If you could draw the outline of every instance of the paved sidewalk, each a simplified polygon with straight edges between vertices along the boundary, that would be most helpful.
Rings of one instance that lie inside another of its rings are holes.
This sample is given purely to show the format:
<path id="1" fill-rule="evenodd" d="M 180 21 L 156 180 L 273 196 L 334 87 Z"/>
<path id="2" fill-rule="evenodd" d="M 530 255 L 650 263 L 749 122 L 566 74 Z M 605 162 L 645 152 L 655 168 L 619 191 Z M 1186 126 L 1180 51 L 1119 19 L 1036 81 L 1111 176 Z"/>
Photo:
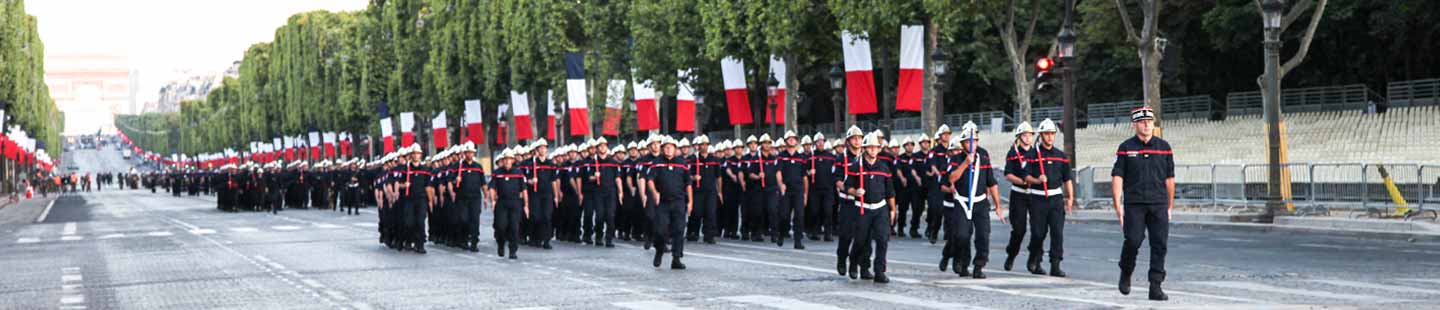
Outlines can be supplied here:
<path id="1" fill-rule="evenodd" d="M 1363 238 L 1404 240 L 1413 241 L 1440 241 L 1440 224 L 1430 220 L 1377 219 L 1369 218 L 1352 218 L 1343 215 L 1321 216 L 1278 216 L 1274 224 L 1257 223 L 1258 213 L 1184 212 L 1178 211 L 1173 214 L 1172 225 L 1180 226 L 1263 232 L 1301 232 L 1351 236 Z M 1119 224 L 1113 209 L 1091 210 L 1078 210 L 1067 219 L 1074 222 Z"/>
<path id="2" fill-rule="evenodd" d="M 37 219 L 54 200 L 61 195 L 56 194 L 52 194 L 47 197 L 36 196 L 35 198 L 27 199 L 21 199 L 19 203 L 6 203 L 3 208 L 0 208 L 0 232 L 7 232 L 17 230 L 17 226 L 34 223 Z"/>

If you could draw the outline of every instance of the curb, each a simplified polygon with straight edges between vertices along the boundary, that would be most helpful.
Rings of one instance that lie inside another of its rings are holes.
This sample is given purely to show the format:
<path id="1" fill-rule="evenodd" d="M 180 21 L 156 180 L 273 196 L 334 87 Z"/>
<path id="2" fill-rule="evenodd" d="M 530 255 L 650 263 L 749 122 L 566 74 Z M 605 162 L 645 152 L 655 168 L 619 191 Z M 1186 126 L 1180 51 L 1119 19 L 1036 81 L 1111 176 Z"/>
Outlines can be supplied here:
<path id="1" fill-rule="evenodd" d="M 1172 227 L 1180 227 L 1248 232 L 1259 232 L 1263 233 L 1278 232 L 1295 232 L 1316 233 L 1337 236 L 1344 236 L 1368 239 L 1399 240 L 1412 242 L 1423 241 L 1440 241 L 1440 234 L 1352 229 L 1340 229 L 1306 226 L 1265 224 L 1257 223 L 1207 222 L 1178 222 L 1170 222 Z M 1083 218 L 1079 219 L 1068 219 L 1072 222 L 1095 224 L 1111 224 L 1118 225 L 1119 220 L 1111 219 Z"/>

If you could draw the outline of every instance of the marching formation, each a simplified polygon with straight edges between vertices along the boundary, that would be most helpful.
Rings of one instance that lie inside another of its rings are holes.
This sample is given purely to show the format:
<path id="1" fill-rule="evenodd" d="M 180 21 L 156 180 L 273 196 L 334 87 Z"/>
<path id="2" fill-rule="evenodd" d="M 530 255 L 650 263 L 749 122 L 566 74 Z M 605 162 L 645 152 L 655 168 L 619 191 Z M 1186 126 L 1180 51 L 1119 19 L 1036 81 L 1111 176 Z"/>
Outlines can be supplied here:
<path id="1" fill-rule="evenodd" d="M 820 134 L 802 136 L 790 131 L 776 139 L 766 135 L 712 142 L 706 135 L 677 139 L 662 134 L 627 143 L 612 143 L 603 138 L 552 148 L 545 139 L 501 150 L 487 163 L 476 157 L 476 146 L 469 142 L 443 149 L 426 158 L 419 144 L 408 145 L 372 161 L 337 161 L 226 165 L 209 171 L 177 170 L 146 177 L 147 188 L 165 187 L 174 195 L 215 192 L 219 209 L 279 212 L 286 208 L 324 208 L 358 215 L 360 206 L 378 206 L 380 242 L 393 249 L 424 254 L 427 243 L 479 252 L 481 212 L 491 209 L 497 255 L 515 260 L 522 245 L 550 251 L 553 240 L 613 249 L 616 241 L 637 242 L 654 252 L 653 266 L 660 267 L 669 253 L 671 269 L 686 269 L 682 262 L 686 242 L 713 244 L 722 239 L 806 248 L 805 242 L 836 242 L 836 271 L 843 276 L 888 284 L 886 256 L 890 237 L 911 238 L 942 244 L 938 268 L 965 277 L 985 280 L 990 251 L 991 214 L 1012 226 L 1003 269 L 1011 270 L 1025 245 L 1025 269 L 1034 274 L 1064 277 L 1064 219 L 1074 208 L 1073 166 L 1055 143 L 1058 126 L 1048 118 L 1035 126 L 1021 122 L 1014 131 L 1014 141 L 997 172 L 988 151 L 979 145 L 979 126 L 966 122 L 957 133 L 944 125 L 931 135 L 895 140 L 878 131 L 867 133 L 853 126 L 835 141 Z M 1114 171 L 1117 212 L 1125 233 L 1119 290 L 1127 295 L 1138 249 L 1147 231 L 1151 237 L 1150 298 L 1161 300 L 1169 209 L 1173 204 L 1173 158 L 1168 144 L 1150 134 L 1153 111 L 1144 106 L 1132 112 L 1137 136 L 1120 145 Z M 999 182 L 1009 182 L 1008 209 L 999 190 Z"/>

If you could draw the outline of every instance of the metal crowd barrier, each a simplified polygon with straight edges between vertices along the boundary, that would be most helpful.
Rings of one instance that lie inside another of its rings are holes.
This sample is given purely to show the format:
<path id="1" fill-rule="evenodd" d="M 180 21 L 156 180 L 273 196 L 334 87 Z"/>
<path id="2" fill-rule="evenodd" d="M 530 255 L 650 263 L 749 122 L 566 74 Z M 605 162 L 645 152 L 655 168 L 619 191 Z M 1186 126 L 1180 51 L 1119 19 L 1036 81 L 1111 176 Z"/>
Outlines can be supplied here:
<path id="1" fill-rule="evenodd" d="M 1409 209 L 1422 210 L 1440 204 L 1440 165 L 1351 163 L 1289 163 L 1282 171 L 1282 177 L 1289 179 L 1289 200 L 1296 206 L 1338 209 L 1394 209 L 1399 207 L 1394 198 L 1403 199 Z M 1269 200 L 1268 181 L 1268 164 L 1230 165 L 1176 165 L 1176 200 L 1188 204 L 1220 206 L 1251 206 L 1262 205 Z M 1077 197 L 1083 206 L 1099 205 L 1109 206 L 1112 200 L 1110 166 L 1088 166 L 1077 170 L 1076 179 Z M 1382 167 L 1396 189 L 1393 195 L 1381 172 Z"/>

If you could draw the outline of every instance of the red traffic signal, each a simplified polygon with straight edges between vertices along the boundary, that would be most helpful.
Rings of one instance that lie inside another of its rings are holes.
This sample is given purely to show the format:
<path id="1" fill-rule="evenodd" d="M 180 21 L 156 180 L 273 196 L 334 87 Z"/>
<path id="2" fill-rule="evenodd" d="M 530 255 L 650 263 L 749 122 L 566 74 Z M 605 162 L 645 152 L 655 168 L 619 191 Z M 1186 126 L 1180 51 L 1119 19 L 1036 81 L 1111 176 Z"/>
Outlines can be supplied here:
<path id="1" fill-rule="evenodd" d="M 1038 59 L 1035 65 L 1038 70 L 1042 72 L 1049 71 L 1053 67 L 1054 63 L 1049 57 L 1043 57 Z"/>

